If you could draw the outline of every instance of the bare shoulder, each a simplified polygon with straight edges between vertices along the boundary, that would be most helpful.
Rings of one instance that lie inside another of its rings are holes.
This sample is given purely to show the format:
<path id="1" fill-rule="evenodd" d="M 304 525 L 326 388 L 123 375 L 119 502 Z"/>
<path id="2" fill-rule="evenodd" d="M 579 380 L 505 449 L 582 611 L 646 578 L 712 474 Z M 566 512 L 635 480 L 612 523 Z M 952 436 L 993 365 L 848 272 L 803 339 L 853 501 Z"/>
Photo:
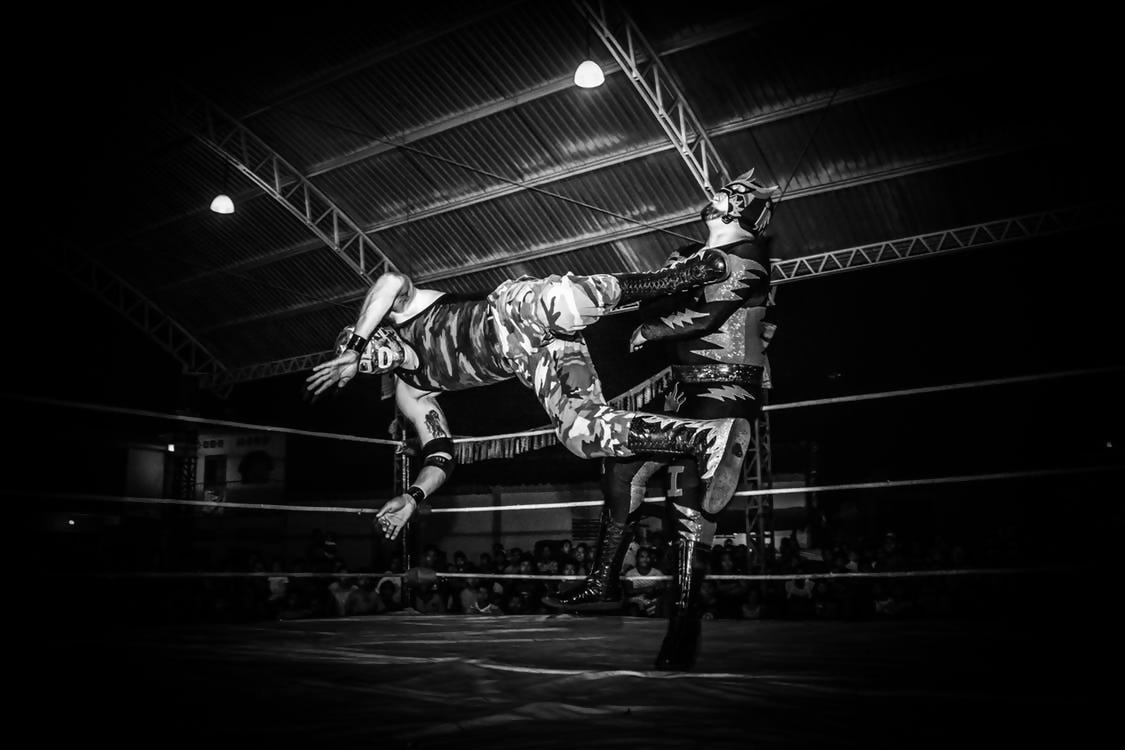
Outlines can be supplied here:
<path id="1" fill-rule="evenodd" d="M 422 289 L 411 285 L 404 288 L 398 295 L 390 312 L 390 316 L 394 323 L 398 323 L 410 319 L 427 308 L 437 299 L 445 293 L 432 289 Z"/>

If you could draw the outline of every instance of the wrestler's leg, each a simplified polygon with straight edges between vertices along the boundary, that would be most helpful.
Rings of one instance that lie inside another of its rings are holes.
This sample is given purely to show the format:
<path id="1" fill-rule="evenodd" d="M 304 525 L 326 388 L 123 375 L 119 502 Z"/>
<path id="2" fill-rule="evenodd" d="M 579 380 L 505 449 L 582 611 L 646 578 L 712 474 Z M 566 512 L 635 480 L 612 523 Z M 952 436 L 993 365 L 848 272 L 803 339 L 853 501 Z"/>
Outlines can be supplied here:
<path id="1" fill-rule="evenodd" d="M 665 462 L 657 460 L 640 459 L 606 459 L 606 469 L 603 479 L 603 492 L 605 499 L 600 516 L 594 565 L 583 582 L 554 596 L 545 597 L 542 602 L 549 607 L 581 611 L 607 611 L 620 609 L 623 604 L 620 576 L 625 554 L 633 536 L 633 515 L 643 502 L 648 481 Z"/>
<path id="2" fill-rule="evenodd" d="M 689 455 L 699 462 L 705 488 L 703 502 L 707 512 L 717 512 L 725 507 L 737 485 L 750 437 L 750 424 L 743 419 L 691 420 L 642 412 L 630 412 L 614 409 L 605 402 L 597 374 L 581 335 L 568 340 L 557 339 L 531 353 L 524 361 L 527 371 L 519 375 L 521 380 L 531 386 L 553 422 L 560 441 L 576 455 L 587 458 L 625 457 L 651 453 Z"/>
<path id="3" fill-rule="evenodd" d="M 666 510 L 674 540 L 675 565 L 672 572 L 673 582 L 670 592 L 669 618 L 667 631 L 655 663 L 655 668 L 665 670 L 687 670 L 693 666 L 698 652 L 701 628 L 698 607 L 699 586 L 707 568 L 696 559 L 701 538 L 702 528 L 701 494 L 692 459 L 675 461 L 669 468 L 669 480 L 666 490 Z"/>
<path id="4" fill-rule="evenodd" d="M 711 541 L 702 539 L 702 504 L 697 466 L 691 459 L 678 459 L 669 466 L 666 511 L 675 538 L 676 556 L 667 631 L 655 664 L 658 670 L 687 670 L 693 666 L 699 647 L 700 631 L 698 604 L 698 589 L 707 566 L 696 561 L 696 551 L 702 543 Z M 761 404 L 759 387 L 731 384 L 676 384 L 675 392 L 681 405 L 677 413 L 700 419 L 739 417 L 752 421 L 757 419 Z"/>

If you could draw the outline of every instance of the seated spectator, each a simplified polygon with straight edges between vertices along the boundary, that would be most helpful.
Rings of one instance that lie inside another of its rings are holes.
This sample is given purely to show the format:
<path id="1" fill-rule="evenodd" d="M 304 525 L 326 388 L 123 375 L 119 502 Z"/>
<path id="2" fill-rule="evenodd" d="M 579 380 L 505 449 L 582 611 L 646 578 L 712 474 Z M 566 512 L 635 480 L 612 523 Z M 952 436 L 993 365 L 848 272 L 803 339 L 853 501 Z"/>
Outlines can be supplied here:
<path id="1" fill-rule="evenodd" d="M 550 544 L 545 543 L 541 546 L 539 556 L 536 562 L 539 573 L 545 575 L 554 575 L 558 573 L 558 562 L 553 553 Z"/>
<path id="2" fill-rule="evenodd" d="M 476 587 L 476 599 L 468 610 L 468 614 L 495 615 L 500 615 L 504 614 L 503 610 L 493 602 L 493 598 L 495 594 L 488 586 L 481 584 Z"/>
<path id="3" fill-rule="evenodd" d="M 456 611 L 466 614 L 470 612 L 477 600 L 477 589 L 481 586 L 490 587 L 477 578 L 469 578 L 465 580 L 465 586 L 457 593 L 456 600 Z"/>
<path id="4" fill-rule="evenodd" d="M 378 606 L 377 611 L 381 613 L 398 612 L 403 610 L 403 606 L 401 602 L 400 593 L 401 587 L 397 578 L 385 577 L 378 582 L 377 589 L 378 597 L 377 604 Z"/>
<path id="5" fill-rule="evenodd" d="M 357 583 L 352 589 L 345 603 L 345 615 L 350 616 L 373 614 L 378 611 L 378 597 L 375 590 L 375 582 L 373 576 L 360 574 Z"/>
<path id="6" fill-rule="evenodd" d="M 748 587 L 745 598 L 741 606 L 741 610 L 740 614 L 742 619 L 760 619 L 762 615 L 761 593 L 758 587 Z"/>
<path id="7" fill-rule="evenodd" d="M 732 619 L 739 618 L 741 606 L 746 594 L 746 583 L 742 581 L 719 580 L 715 582 L 718 604 L 718 617 Z M 719 557 L 719 566 L 715 572 L 724 575 L 732 575 L 736 573 L 732 551 L 733 543 L 725 546 Z M 727 542 L 732 542 L 728 538 Z"/>
<path id="8" fill-rule="evenodd" d="M 718 601 L 715 588 L 715 582 L 706 578 L 700 582 L 699 600 L 699 604 L 702 620 L 714 620 L 718 615 Z"/>
<path id="9" fill-rule="evenodd" d="M 330 603 L 333 607 L 331 615 L 342 616 L 346 614 L 346 603 L 348 598 L 356 586 L 349 576 L 340 576 L 335 578 L 331 579 L 327 587 L 332 599 Z M 346 569 L 342 572 L 346 573 Z"/>
<path id="10" fill-rule="evenodd" d="M 446 608 L 443 596 L 439 593 L 437 584 L 433 581 L 426 581 L 415 593 L 413 599 L 414 608 L 421 614 L 445 614 Z"/>
<path id="11" fill-rule="evenodd" d="M 785 584 L 786 600 L 786 615 L 790 617 L 809 617 L 814 614 L 813 593 L 814 586 L 812 580 L 805 578 L 788 579 Z"/>
<path id="12" fill-rule="evenodd" d="M 289 578 L 283 575 L 279 575 L 283 570 L 282 560 L 276 558 L 271 565 L 271 575 L 267 578 L 268 592 L 267 605 L 269 612 L 276 614 L 276 613 L 284 602 L 289 589 Z"/>
<path id="13" fill-rule="evenodd" d="M 627 614 L 638 616 L 655 616 L 659 594 L 667 587 L 666 582 L 655 579 L 664 575 L 662 571 L 652 566 L 652 551 L 646 547 L 640 547 L 636 554 L 636 565 L 623 574 L 622 582 L 625 589 Z"/>

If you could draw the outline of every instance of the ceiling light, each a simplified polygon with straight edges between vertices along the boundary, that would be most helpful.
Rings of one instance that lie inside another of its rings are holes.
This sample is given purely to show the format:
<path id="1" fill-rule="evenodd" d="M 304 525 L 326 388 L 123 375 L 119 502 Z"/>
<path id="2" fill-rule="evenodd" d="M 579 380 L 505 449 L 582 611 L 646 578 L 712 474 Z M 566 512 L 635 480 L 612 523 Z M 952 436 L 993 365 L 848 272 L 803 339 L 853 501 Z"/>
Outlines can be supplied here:
<path id="1" fill-rule="evenodd" d="M 598 64 L 592 60 L 586 60 L 580 64 L 576 70 L 574 77 L 574 83 L 578 86 L 584 88 L 594 88 L 603 84 L 605 79 L 604 73 Z"/>
<path id="2" fill-rule="evenodd" d="M 214 212 L 220 214 L 233 214 L 235 209 L 232 199 L 224 193 L 219 193 L 213 200 L 210 205 L 210 209 Z"/>

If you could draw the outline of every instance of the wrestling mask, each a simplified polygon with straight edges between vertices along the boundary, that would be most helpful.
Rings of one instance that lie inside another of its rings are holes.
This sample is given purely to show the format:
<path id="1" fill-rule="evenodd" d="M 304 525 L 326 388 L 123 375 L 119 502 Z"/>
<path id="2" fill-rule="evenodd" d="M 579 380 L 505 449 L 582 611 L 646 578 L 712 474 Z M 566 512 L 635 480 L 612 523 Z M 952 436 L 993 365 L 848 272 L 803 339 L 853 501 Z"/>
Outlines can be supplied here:
<path id="1" fill-rule="evenodd" d="M 705 222 L 719 218 L 726 224 L 737 221 L 742 228 L 752 234 L 757 235 L 764 231 L 770 220 L 774 203 L 781 195 L 778 186 L 767 187 L 752 179 L 755 171 L 753 168 L 716 191 L 710 203 L 701 210 L 701 219 Z"/>
<path id="2" fill-rule="evenodd" d="M 397 332 L 389 326 L 379 326 L 372 334 L 359 357 L 358 365 L 360 374 L 380 374 L 390 372 L 398 368 L 405 359 L 405 347 Z M 341 332 L 336 341 L 336 355 L 342 354 L 354 330 L 354 326 L 347 326 Z"/>

